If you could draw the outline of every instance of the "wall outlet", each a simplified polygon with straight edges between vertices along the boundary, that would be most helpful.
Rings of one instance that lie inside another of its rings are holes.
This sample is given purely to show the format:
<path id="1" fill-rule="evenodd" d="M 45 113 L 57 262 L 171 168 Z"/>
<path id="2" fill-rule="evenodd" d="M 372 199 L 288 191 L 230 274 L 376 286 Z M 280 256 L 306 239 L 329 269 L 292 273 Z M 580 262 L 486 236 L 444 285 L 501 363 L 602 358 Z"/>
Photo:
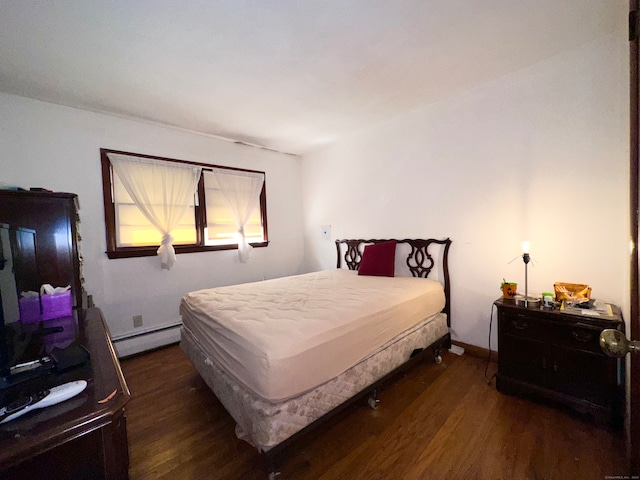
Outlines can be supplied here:
<path id="1" fill-rule="evenodd" d="M 134 315 L 133 318 L 133 326 L 136 327 L 140 327 L 144 324 L 143 323 L 142 315 Z"/>
<path id="2" fill-rule="evenodd" d="M 323 225 L 321 226 L 322 232 L 322 238 L 325 240 L 331 240 L 331 225 Z"/>

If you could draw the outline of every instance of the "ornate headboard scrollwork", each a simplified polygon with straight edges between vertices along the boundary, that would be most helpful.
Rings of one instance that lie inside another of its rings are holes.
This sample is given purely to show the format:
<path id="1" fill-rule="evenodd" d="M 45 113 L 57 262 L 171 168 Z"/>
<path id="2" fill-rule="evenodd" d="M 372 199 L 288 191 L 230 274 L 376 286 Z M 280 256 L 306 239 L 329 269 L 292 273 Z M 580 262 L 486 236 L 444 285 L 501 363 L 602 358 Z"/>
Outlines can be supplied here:
<path id="1" fill-rule="evenodd" d="M 447 315 L 447 322 L 450 327 L 450 284 L 449 279 L 448 256 L 449 249 L 452 242 L 449 238 L 441 239 L 410 239 L 394 240 L 399 244 L 407 244 L 412 248 L 406 259 L 406 264 L 413 277 L 427 278 L 435 266 L 435 262 L 429 247 L 434 244 L 443 246 L 441 271 L 441 277 L 444 289 L 446 300 L 444 311 Z M 335 241 L 337 250 L 337 268 L 342 268 L 343 258 L 345 263 L 350 270 L 358 270 L 361 262 L 365 245 L 387 242 L 395 239 L 345 239 Z M 344 255 L 340 254 L 343 243 L 346 247 Z"/>
<path id="2" fill-rule="evenodd" d="M 341 268 L 340 242 L 346 244 L 346 248 L 344 258 L 349 270 L 357 270 L 362 260 L 362 253 L 360 250 L 360 245 L 365 240 L 336 240 L 336 245 L 338 253 L 338 263 L 337 268 Z M 368 241 L 368 243 L 377 243 L 375 240 L 373 241 Z"/>

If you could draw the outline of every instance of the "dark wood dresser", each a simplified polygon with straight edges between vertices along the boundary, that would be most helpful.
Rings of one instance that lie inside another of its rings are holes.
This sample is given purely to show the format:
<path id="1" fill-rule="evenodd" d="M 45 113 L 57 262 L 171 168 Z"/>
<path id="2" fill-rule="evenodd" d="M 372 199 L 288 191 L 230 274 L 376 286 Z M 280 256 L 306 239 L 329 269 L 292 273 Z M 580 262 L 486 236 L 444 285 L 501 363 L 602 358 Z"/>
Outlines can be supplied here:
<path id="1" fill-rule="evenodd" d="M 0 479 L 128 479 L 128 452 L 125 409 L 130 394 L 109 336 L 108 330 L 99 309 L 93 308 L 79 311 L 75 319 L 77 323 L 78 342 L 85 347 L 90 354 L 90 363 L 59 373 L 52 373 L 11 387 L 2 393 L 3 398 L 20 392 L 28 393 L 75 380 L 87 380 L 88 386 L 82 393 L 66 401 L 50 407 L 32 412 L 13 421 L 0 425 Z"/>
<path id="2" fill-rule="evenodd" d="M 98 308 L 87 308 L 83 286 L 80 247 L 78 200 L 76 194 L 41 191 L 22 191 L 0 190 L 0 320 L 0 407 L 19 399 L 71 381 L 86 380 L 88 386 L 79 395 L 53 406 L 33 411 L 12 421 L 0 425 L 0 479 L 128 479 L 128 453 L 125 408 L 130 396 L 102 314 Z M 58 287 L 71 286 L 73 314 L 55 318 L 45 318 L 43 309 L 39 309 L 40 318 L 22 318 L 18 297 L 25 291 L 39 292 L 41 284 L 48 284 Z M 8 367 L 50 356 L 56 368 L 11 375 Z"/>
<path id="3" fill-rule="evenodd" d="M 498 299 L 495 303 L 498 314 L 498 370 L 496 378 L 496 388 L 502 393 L 520 395 L 532 395 L 566 405 L 582 413 L 591 414 L 598 423 L 618 427 L 622 426 L 624 415 L 624 364 L 623 360 L 605 356 L 599 345 L 599 337 L 602 330 L 608 328 L 624 331 L 625 327 L 619 307 L 612 305 L 613 317 L 573 314 L 543 308 L 531 309 L 516 305 L 513 300 Z"/>

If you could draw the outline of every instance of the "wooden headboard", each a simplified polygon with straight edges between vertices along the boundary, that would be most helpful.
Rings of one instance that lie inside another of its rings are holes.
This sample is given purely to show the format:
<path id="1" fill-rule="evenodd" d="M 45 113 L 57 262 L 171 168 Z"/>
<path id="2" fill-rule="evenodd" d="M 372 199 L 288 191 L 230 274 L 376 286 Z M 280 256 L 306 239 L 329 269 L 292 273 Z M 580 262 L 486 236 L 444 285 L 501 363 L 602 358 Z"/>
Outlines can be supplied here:
<path id="1" fill-rule="evenodd" d="M 427 278 L 435 266 L 435 262 L 432 254 L 435 247 L 431 245 L 442 245 L 440 270 L 446 301 L 443 311 L 447 316 L 447 325 L 451 327 L 451 313 L 450 284 L 448 262 L 448 253 L 452 241 L 447 238 L 442 240 L 434 239 L 404 239 L 400 240 L 392 239 L 350 239 L 336 240 L 337 258 L 337 268 L 342 268 L 343 257 L 345 263 L 350 270 L 358 270 L 362 259 L 362 254 L 366 245 L 386 242 L 394 240 L 399 244 L 408 244 L 411 248 L 406 259 L 406 264 L 413 276 Z M 341 254 L 344 249 L 344 255 Z"/>

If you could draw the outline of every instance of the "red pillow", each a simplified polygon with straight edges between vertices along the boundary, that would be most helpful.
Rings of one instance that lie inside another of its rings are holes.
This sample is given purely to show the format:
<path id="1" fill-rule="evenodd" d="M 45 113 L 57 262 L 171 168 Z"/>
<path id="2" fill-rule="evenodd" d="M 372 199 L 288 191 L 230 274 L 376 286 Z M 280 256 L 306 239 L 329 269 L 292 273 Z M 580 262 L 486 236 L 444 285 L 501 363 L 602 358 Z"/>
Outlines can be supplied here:
<path id="1" fill-rule="evenodd" d="M 358 275 L 381 276 L 394 277 L 395 252 L 396 248 L 396 240 L 366 246 L 364 250 L 362 260 L 359 268 Z"/>

